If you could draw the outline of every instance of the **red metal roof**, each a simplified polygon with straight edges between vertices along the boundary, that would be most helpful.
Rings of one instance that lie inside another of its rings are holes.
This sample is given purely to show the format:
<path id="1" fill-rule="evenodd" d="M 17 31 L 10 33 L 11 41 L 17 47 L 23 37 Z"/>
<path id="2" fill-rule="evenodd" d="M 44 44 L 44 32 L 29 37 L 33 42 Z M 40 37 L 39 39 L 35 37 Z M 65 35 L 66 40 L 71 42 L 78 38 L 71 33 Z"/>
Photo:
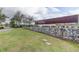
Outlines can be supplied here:
<path id="1" fill-rule="evenodd" d="M 72 15 L 70 16 L 59 17 L 57 18 L 47 19 L 36 21 L 36 24 L 49 24 L 62 23 L 77 23 L 78 21 L 78 15 Z"/>

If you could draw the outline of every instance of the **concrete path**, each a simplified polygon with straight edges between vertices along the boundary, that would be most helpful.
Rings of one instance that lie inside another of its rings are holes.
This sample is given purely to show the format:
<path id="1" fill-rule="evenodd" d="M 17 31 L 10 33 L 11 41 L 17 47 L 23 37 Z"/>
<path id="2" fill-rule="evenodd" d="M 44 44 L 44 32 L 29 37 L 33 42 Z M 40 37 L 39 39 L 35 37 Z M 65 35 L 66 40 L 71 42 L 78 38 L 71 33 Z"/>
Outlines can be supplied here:
<path id="1" fill-rule="evenodd" d="M 11 30 L 13 29 L 8 28 L 10 29 L 0 29 L 0 32 L 6 32 Z"/>

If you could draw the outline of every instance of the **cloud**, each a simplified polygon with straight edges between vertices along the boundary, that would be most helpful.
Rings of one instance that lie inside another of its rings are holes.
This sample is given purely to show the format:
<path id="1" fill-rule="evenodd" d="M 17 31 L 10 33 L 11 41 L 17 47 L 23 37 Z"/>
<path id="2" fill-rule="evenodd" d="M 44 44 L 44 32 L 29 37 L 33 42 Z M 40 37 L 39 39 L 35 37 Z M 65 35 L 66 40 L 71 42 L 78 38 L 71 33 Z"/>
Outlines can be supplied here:
<path id="1" fill-rule="evenodd" d="M 17 9 L 20 10 L 22 13 L 32 15 L 38 11 L 40 9 L 37 7 L 22 7 Z"/>
<path id="2" fill-rule="evenodd" d="M 39 10 L 37 15 L 41 16 L 42 18 L 40 19 L 45 19 L 58 17 L 64 16 L 65 15 L 60 12 L 62 11 L 56 8 L 52 8 L 48 7 L 50 8 L 42 8 Z"/>
<path id="3" fill-rule="evenodd" d="M 18 12 L 18 8 L 16 7 L 3 7 L 3 13 L 9 17 L 11 18 L 16 12 L 17 10 Z"/>
<path id="4" fill-rule="evenodd" d="M 62 15 L 60 12 L 62 11 L 54 7 L 28 7 L 26 8 L 19 8 L 20 11 L 25 14 L 30 14 L 28 15 L 34 16 L 35 20 L 39 20 L 44 19 L 51 18 L 59 16 L 63 16 Z"/>
<path id="5" fill-rule="evenodd" d="M 59 9 L 54 7 L 4 7 L 3 11 L 8 17 L 12 17 L 16 12 L 17 11 L 19 10 L 20 11 L 24 14 L 27 15 L 28 14 L 34 17 L 36 21 L 37 20 L 40 20 L 50 18 L 58 17 L 64 15 L 60 12 L 63 12 Z"/>
<path id="6" fill-rule="evenodd" d="M 62 12 L 63 14 L 68 15 L 72 15 L 79 14 L 79 7 L 59 7 L 59 8 Z"/>
<path id="7" fill-rule="evenodd" d="M 79 9 L 75 10 L 73 10 L 69 11 L 69 15 L 78 14 L 79 14 Z"/>
<path id="8" fill-rule="evenodd" d="M 20 11 L 24 14 L 27 15 L 28 14 L 34 17 L 35 20 L 40 20 L 50 18 L 60 17 L 68 15 L 77 14 L 79 14 L 79 8 L 73 8 L 69 7 L 71 8 L 61 7 L 63 8 L 59 8 L 55 7 L 57 8 L 53 7 L 4 7 L 4 13 L 8 16 L 10 17 L 14 15 L 16 12 L 17 11 L 19 10 Z"/>

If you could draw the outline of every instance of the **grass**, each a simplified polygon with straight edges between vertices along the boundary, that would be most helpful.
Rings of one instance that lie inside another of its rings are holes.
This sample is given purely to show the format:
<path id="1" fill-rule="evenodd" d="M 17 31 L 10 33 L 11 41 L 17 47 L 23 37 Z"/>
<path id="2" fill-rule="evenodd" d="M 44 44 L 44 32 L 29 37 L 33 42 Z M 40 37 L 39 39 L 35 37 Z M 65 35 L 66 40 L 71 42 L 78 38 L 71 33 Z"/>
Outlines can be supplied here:
<path id="1" fill-rule="evenodd" d="M 55 38 L 51 36 L 46 35 L 44 34 L 31 31 L 24 29 L 18 28 L 20 29 L 12 29 L 11 31 L 7 32 L 0 32 L 0 51 L 7 52 L 11 52 L 9 51 L 16 52 L 20 52 L 18 51 L 23 52 L 23 51 L 28 52 L 37 52 L 35 51 L 41 52 L 39 51 L 44 52 L 52 52 L 50 51 L 55 52 L 53 51 L 64 52 L 62 51 L 67 52 L 65 51 L 73 52 L 71 51 L 75 52 L 73 51 L 79 51 L 79 44 L 74 43 L 74 42 L 62 40 L 57 38 Z M 51 45 L 44 44 L 46 43 L 42 40 L 44 39 L 49 40 L 47 41 L 51 43 Z"/>

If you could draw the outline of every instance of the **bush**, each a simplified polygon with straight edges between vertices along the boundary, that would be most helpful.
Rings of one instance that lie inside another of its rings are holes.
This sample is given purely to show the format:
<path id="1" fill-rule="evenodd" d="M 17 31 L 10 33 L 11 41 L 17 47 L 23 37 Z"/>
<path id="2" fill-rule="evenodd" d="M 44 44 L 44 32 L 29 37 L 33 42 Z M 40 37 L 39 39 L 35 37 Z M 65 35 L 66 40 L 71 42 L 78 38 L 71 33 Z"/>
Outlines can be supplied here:
<path id="1" fill-rule="evenodd" d="M 4 29 L 4 27 L 2 26 L 0 26 L 0 29 Z"/>
<path id="2" fill-rule="evenodd" d="M 14 28 L 15 26 L 15 22 L 16 21 L 12 20 L 11 19 L 10 26 Z"/>
<path id="3" fill-rule="evenodd" d="M 0 24 L 0 29 L 4 29 L 4 25 Z"/>

